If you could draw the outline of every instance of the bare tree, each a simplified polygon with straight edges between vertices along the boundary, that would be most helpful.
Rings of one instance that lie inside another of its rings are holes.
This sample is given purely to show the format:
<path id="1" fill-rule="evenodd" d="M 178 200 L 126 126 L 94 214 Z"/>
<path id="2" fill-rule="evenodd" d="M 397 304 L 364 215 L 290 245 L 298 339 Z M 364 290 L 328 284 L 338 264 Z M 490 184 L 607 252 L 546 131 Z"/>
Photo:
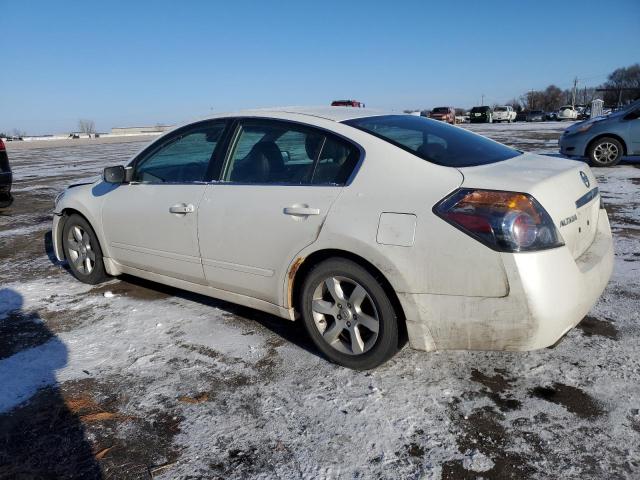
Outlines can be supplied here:
<path id="1" fill-rule="evenodd" d="M 605 103 L 609 105 L 626 104 L 640 97 L 640 64 L 635 64 L 628 67 L 624 67 L 617 69 L 609 75 L 608 80 L 599 88 L 607 88 L 609 91 L 604 92 L 604 97 Z"/>
<path id="2" fill-rule="evenodd" d="M 12 132 L 14 137 L 18 137 L 20 138 L 26 136 L 26 132 L 23 130 L 16 128 L 14 128 Z"/>
<path id="3" fill-rule="evenodd" d="M 85 119 L 80 119 L 78 123 L 78 128 L 81 133 L 84 133 L 91 137 L 91 135 L 95 133 L 95 124 L 93 120 Z"/>

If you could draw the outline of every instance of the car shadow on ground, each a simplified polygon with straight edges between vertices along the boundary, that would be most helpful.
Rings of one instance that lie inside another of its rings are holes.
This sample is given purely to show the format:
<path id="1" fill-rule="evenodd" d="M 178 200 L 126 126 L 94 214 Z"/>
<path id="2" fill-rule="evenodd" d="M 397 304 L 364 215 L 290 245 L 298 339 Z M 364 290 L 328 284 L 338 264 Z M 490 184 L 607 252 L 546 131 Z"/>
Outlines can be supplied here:
<path id="1" fill-rule="evenodd" d="M 323 358 L 312 343 L 300 321 L 291 322 L 271 314 L 210 297 L 136 277 L 128 275 L 113 278 L 119 280 L 117 284 L 108 283 L 104 285 L 95 287 L 98 291 L 102 290 L 144 300 L 148 300 L 164 296 L 180 298 L 221 310 L 239 319 L 256 323 L 287 341 L 319 357 Z M 62 262 L 57 259 L 53 249 L 52 232 L 48 231 L 44 236 L 44 249 L 51 263 L 64 269 L 71 275 L 71 272 L 66 262 Z"/>
<path id="2" fill-rule="evenodd" d="M 86 437 L 84 427 L 79 417 L 69 407 L 57 383 L 55 372 L 67 364 L 67 347 L 54 333 L 50 331 L 37 313 L 25 311 L 23 298 L 17 291 L 5 288 L 0 291 L 0 478 L 77 478 L 102 479 L 102 472 Z"/>
<path id="3" fill-rule="evenodd" d="M 324 358 L 312 343 L 301 321 L 292 322 L 268 313 L 185 290 L 168 286 L 129 275 L 124 275 L 116 277 L 119 283 L 106 285 L 98 288 L 143 299 L 147 296 L 164 295 L 183 299 L 221 310 L 227 314 L 243 322 L 244 326 L 250 326 L 249 322 L 254 322 L 287 341 L 319 357 Z"/>

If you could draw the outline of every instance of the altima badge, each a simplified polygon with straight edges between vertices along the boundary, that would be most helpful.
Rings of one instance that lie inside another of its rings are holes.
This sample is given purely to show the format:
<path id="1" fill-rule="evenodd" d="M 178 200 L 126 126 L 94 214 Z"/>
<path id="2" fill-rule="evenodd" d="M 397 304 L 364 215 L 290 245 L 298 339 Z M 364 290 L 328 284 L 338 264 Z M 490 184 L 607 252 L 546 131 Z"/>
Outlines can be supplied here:
<path id="1" fill-rule="evenodd" d="M 573 215 L 562 220 L 561 219 L 560 226 L 563 227 L 578 220 L 577 219 L 577 215 L 575 214 Z"/>
<path id="2" fill-rule="evenodd" d="M 580 175 L 583 182 L 587 188 L 590 186 L 590 181 L 587 175 L 582 171 L 580 171 Z"/>

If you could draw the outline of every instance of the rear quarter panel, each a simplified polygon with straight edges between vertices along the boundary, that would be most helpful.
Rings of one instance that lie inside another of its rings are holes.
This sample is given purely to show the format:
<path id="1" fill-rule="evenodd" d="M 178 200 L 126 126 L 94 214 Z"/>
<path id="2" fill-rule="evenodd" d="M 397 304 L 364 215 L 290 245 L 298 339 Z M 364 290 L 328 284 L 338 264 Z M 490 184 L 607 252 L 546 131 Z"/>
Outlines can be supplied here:
<path id="1" fill-rule="evenodd" d="M 432 164 L 368 134 L 363 134 L 369 137 L 360 141 L 366 152 L 366 158 L 353 183 L 345 188 L 331 209 L 317 241 L 299 255 L 303 258 L 316 251 L 326 249 L 342 249 L 361 256 L 376 266 L 385 276 L 397 292 L 500 297 L 508 294 L 508 283 L 500 255 L 453 227 L 432 213 L 433 206 L 462 184 L 463 177 L 457 169 Z M 402 213 L 416 215 L 415 241 L 412 246 L 383 245 L 376 241 L 381 213 Z"/>

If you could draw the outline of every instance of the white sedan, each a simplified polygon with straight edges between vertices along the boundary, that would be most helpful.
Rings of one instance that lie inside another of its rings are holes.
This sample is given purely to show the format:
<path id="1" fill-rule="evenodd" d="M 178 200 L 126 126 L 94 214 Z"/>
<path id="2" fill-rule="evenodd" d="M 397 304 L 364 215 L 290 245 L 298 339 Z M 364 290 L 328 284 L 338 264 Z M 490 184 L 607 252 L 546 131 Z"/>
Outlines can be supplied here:
<path id="1" fill-rule="evenodd" d="M 578 116 L 578 112 L 574 107 L 570 105 L 560 107 L 557 114 L 557 119 L 562 121 L 563 120 L 576 120 Z"/>
<path id="2" fill-rule="evenodd" d="M 598 299 L 610 277 L 613 263 L 612 236 L 593 173 L 583 163 L 523 153 L 468 131 L 425 118 L 352 108 L 331 107 L 311 109 L 261 110 L 222 115 L 179 127 L 150 144 L 125 165 L 106 168 L 101 181 L 70 187 L 56 198 L 53 232 L 55 252 L 78 280 L 93 284 L 125 273 L 265 311 L 289 320 L 301 319 L 317 348 L 332 361 L 354 369 L 372 368 L 391 358 L 408 337 L 411 347 L 428 351 L 446 349 L 530 350 L 552 345 L 581 320 Z"/>

